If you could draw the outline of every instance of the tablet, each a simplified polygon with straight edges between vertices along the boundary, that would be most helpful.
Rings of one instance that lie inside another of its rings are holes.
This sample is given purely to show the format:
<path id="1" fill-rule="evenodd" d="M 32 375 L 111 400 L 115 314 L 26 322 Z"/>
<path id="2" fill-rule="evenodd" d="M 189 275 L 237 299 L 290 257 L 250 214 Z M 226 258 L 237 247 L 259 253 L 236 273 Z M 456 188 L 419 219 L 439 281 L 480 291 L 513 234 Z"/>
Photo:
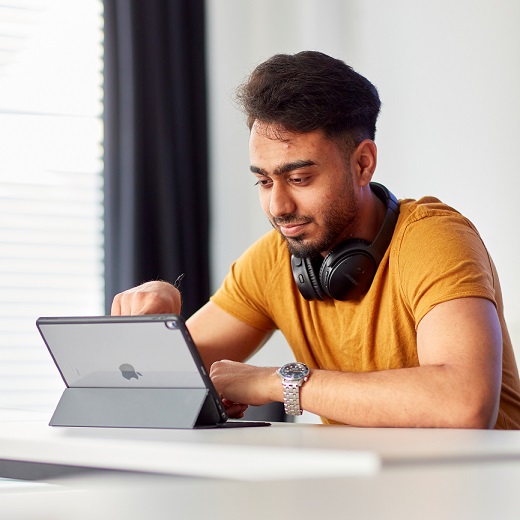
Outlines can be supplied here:
<path id="1" fill-rule="evenodd" d="M 227 416 L 220 398 L 210 378 L 182 317 L 178 315 L 163 315 L 78 317 L 40 317 L 35 323 L 56 365 L 67 388 L 50 423 L 55 425 L 68 420 L 58 418 L 64 416 L 81 416 L 82 412 L 79 408 L 85 407 L 85 416 L 92 415 L 82 422 L 95 422 L 98 415 L 105 423 L 121 413 L 121 400 L 127 408 L 129 402 L 144 409 L 129 411 L 132 417 L 154 414 L 149 408 L 167 407 L 156 412 L 167 417 L 157 427 L 168 427 L 168 415 L 189 415 L 191 419 L 177 421 L 184 426 L 194 421 L 193 426 L 218 426 L 227 423 Z M 127 421 L 114 418 L 114 426 L 132 426 L 132 418 Z M 261 425 L 269 423 L 247 423 L 243 421 L 233 421 L 233 425 Z M 138 426 L 146 426 L 147 419 L 142 419 Z M 95 417 L 89 408 L 97 409 Z M 200 409 L 194 411 L 193 406 Z"/>

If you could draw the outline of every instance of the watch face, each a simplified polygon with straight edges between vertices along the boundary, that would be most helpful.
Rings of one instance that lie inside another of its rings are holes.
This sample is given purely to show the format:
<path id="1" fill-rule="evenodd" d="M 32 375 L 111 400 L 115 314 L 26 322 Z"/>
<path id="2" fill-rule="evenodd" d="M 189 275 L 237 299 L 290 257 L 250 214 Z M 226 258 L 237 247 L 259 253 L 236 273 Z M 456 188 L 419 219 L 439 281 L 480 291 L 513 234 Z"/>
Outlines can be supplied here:
<path id="1" fill-rule="evenodd" d="M 309 374 L 309 368 L 305 364 L 297 362 L 293 362 L 295 363 L 290 363 L 285 365 L 279 369 L 279 372 L 282 377 L 286 379 L 298 380 L 303 379 Z"/>

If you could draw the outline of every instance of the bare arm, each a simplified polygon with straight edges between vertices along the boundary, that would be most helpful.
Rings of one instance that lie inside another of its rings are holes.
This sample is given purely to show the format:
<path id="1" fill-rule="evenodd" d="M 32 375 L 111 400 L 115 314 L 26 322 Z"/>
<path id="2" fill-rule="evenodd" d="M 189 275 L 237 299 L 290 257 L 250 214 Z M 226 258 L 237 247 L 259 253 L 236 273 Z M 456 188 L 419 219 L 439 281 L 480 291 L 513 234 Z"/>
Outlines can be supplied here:
<path id="1" fill-rule="evenodd" d="M 359 426 L 493 428 L 497 417 L 501 378 L 501 330 L 494 305 L 486 299 L 464 298 L 440 304 L 427 314 L 419 324 L 417 336 L 420 367 L 365 373 L 346 373 L 314 369 L 301 391 L 301 402 L 304 409 L 343 423 Z M 273 368 L 258 368 L 224 361 L 213 364 L 211 375 L 216 386 L 225 397 L 234 401 L 252 404 L 283 400 L 281 383 Z"/>
<path id="2" fill-rule="evenodd" d="M 224 359 L 239 361 L 244 361 L 258 349 L 267 340 L 271 333 L 257 329 L 239 320 L 226 312 L 210 301 L 186 321 L 188 328 L 208 369 L 216 361 Z"/>

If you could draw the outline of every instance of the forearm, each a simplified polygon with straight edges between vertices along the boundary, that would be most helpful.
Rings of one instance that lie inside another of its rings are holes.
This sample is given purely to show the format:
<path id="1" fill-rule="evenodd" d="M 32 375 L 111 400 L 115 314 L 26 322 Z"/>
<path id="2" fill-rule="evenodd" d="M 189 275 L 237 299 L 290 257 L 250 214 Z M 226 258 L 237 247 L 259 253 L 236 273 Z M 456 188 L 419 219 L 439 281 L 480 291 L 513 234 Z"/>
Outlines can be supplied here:
<path id="1" fill-rule="evenodd" d="M 468 428 L 492 428 L 496 421 L 499 397 L 499 385 L 465 379 L 456 367 L 444 366 L 424 366 L 420 367 L 381 371 L 368 373 L 346 373 L 331 371 L 313 370 L 309 379 L 301 388 L 301 404 L 304 409 L 335 421 L 356 426 L 387 427 L 445 427 Z M 282 401 L 281 390 L 276 400 Z"/>
<path id="2" fill-rule="evenodd" d="M 271 333 L 253 328 L 230 315 L 211 302 L 209 302 L 187 320 L 187 326 L 201 356 L 208 370 L 214 362 L 224 359 L 236 361 L 244 361 L 265 342 Z"/>

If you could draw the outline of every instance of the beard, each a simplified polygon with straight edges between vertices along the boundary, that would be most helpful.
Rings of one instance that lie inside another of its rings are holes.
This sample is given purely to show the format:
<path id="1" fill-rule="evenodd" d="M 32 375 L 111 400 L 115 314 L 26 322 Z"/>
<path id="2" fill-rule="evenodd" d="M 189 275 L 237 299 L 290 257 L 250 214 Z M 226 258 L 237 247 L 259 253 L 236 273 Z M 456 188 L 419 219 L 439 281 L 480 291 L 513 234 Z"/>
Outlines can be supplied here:
<path id="1" fill-rule="evenodd" d="M 305 233 L 299 236 L 293 237 L 286 237 L 279 231 L 279 226 L 294 223 L 309 223 L 316 222 L 315 218 L 310 216 L 294 214 L 287 215 L 283 217 L 275 217 L 270 221 L 272 226 L 279 232 L 286 242 L 290 253 L 295 256 L 301 258 L 310 258 L 329 251 L 339 243 L 349 238 L 352 229 L 354 229 L 358 213 L 358 205 L 356 199 L 348 192 L 344 198 L 340 197 L 334 204 L 329 206 L 321 215 L 320 234 L 312 238 L 307 238 Z"/>

